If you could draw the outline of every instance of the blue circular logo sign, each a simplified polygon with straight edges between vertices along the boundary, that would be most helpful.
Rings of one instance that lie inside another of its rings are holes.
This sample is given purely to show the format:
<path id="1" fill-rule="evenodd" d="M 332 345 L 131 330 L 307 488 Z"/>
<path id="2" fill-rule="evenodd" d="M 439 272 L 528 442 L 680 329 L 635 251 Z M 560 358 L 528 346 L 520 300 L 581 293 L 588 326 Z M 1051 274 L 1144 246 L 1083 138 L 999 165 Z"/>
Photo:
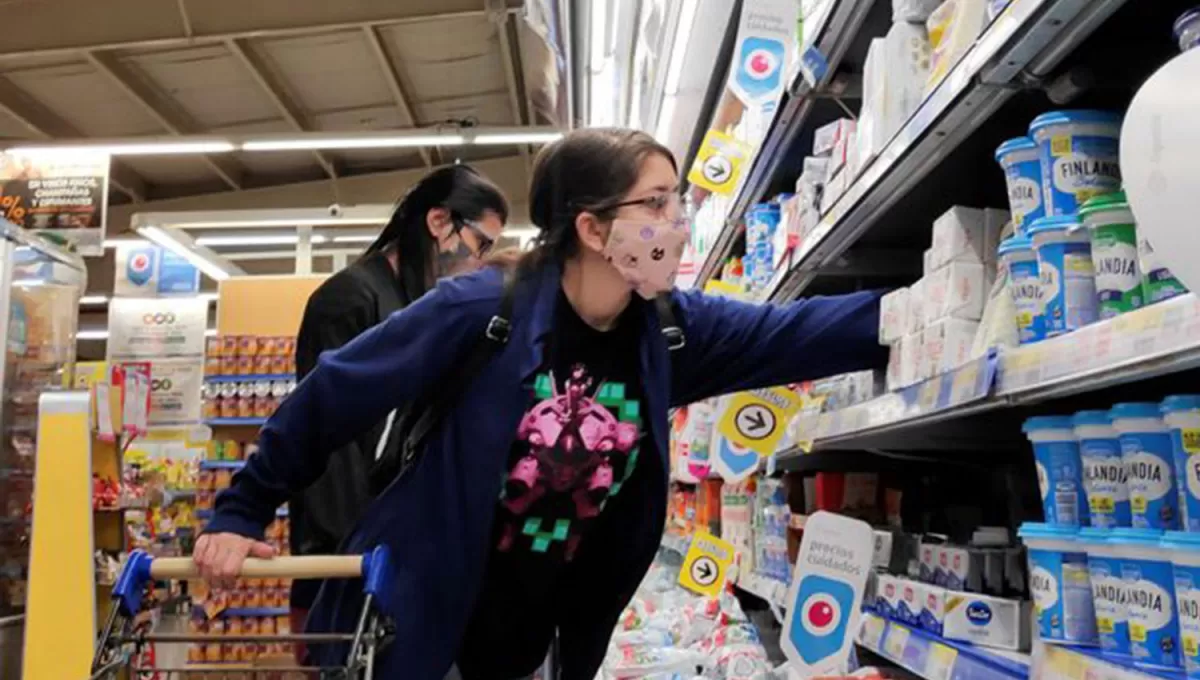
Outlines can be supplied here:
<path id="1" fill-rule="evenodd" d="M 986 603 L 979 601 L 974 601 L 969 604 L 966 610 L 966 615 L 969 621 L 974 624 L 980 626 L 987 625 L 992 619 L 993 615 L 991 609 Z"/>

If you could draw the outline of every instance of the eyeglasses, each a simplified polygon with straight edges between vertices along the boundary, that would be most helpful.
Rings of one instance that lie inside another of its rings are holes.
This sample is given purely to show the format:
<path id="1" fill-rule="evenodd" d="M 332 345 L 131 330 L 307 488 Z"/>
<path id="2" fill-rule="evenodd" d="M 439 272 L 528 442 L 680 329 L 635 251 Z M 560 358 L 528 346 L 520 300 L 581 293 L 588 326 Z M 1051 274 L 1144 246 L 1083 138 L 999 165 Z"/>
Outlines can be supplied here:
<path id="1" fill-rule="evenodd" d="M 665 192 L 638 199 L 614 203 L 604 204 L 591 212 L 604 212 L 630 206 L 644 206 L 660 216 L 669 212 L 679 212 L 682 204 L 682 199 L 679 194 L 672 192 Z"/>
<path id="2" fill-rule="evenodd" d="M 470 230 L 475 236 L 478 242 L 478 246 L 475 252 L 476 258 L 483 258 L 489 253 L 496 243 L 496 239 L 489 236 L 483 228 L 477 223 L 473 221 L 462 219 L 454 219 L 455 233 L 461 234 L 464 228 Z"/>

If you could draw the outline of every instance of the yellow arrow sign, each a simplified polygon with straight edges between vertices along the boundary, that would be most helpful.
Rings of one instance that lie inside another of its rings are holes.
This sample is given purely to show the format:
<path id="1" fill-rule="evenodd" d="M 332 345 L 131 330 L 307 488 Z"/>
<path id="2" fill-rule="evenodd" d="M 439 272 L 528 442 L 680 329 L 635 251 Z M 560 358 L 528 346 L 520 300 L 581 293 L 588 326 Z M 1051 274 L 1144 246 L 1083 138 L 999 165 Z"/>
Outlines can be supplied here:
<path id="1" fill-rule="evenodd" d="M 721 593 L 736 555 L 736 550 L 733 545 L 719 538 L 703 532 L 697 532 L 694 537 L 684 560 L 678 581 L 681 586 L 698 594 L 715 597 Z"/>

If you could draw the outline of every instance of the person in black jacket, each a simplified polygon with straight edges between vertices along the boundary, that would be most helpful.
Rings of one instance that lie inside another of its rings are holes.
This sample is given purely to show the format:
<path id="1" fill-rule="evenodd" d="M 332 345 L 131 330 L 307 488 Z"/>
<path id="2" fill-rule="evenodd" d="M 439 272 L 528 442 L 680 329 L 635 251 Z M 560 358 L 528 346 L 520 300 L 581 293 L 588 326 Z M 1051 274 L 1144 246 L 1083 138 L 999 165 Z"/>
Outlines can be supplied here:
<path id="1" fill-rule="evenodd" d="M 309 298 L 295 345 L 298 380 L 313 370 L 321 353 L 341 346 L 423 295 L 440 278 L 477 268 L 497 240 L 508 217 L 508 204 L 501 190 L 471 167 L 461 164 L 435 170 L 418 182 L 400 201 L 387 225 L 360 259 L 328 279 Z M 371 465 L 391 446 L 398 446 L 391 434 L 395 411 L 389 417 L 332 454 L 328 469 L 316 483 L 290 499 L 291 551 L 295 555 L 332 554 L 372 497 Z M 306 614 L 317 593 L 321 581 L 295 581 L 290 595 L 294 630 L 302 630 Z"/>

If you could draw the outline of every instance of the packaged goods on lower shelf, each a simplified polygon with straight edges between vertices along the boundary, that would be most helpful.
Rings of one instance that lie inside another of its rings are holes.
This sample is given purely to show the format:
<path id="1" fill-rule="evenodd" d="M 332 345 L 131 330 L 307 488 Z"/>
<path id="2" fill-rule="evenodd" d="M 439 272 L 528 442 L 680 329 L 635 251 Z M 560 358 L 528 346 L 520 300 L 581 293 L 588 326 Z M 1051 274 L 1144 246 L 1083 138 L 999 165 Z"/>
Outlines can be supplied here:
<path id="1" fill-rule="evenodd" d="M 922 333 L 922 345 L 917 373 L 921 379 L 927 379 L 950 371 L 966 363 L 972 358 L 974 340 L 979 328 L 978 322 L 954 318 L 942 318 L 930 324 Z"/>
<path id="2" fill-rule="evenodd" d="M 932 229 L 930 267 L 935 270 L 950 262 L 988 263 L 995 261 L 1001 233 L 1009 218 L 1007 212 L 994 209 L 979 209 L 960 206 L 953 206 L 935 221 Z"/>
<path id="3" fill-rule="evenodd" d="M 814 156 L 830 158 L 830 168 L 826 173 L 831 173 L 841 168 L 845 161 L 846 144 L 847 138 L 855 129 L 856 122 L 852 119 L 845 118 L 836 120 L 817 129 L 814 134 L 812 151 Z M 840 155 L 834 152 L 841 146 Z"/>
<path id="4" fill-rule="evenodd" d="M 922 277 L 909 288 L 909 297 L 907 321 L 905 329 L 905 335 L 911 335 L 918 334 L 924 326 L 924 308 L 926 293 L 925 286 L 926 278 Z"/>

